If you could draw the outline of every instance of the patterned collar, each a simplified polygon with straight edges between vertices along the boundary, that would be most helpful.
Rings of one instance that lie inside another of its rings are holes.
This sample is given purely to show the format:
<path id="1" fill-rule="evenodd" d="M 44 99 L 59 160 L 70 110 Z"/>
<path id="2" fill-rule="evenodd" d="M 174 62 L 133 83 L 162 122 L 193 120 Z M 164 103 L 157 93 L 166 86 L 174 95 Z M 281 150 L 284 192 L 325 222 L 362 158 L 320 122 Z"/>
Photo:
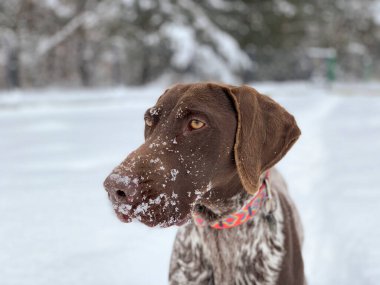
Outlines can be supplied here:
<path id="1" fill-rule="evenodd" d="M 259 189 L 252 198 L 245 203 L 243 207 L 236 212 L 228 215 L 221 220 L 209 224 L 209 226 L 215 229 L 226 229 L 235 227 L 240 225 L 246 222 L 254 217 L 255 215 L 264 204 L 267 200 L 271 199 L 271 196 L 269 180 L 269 171 L 267 171 L 264 179 L 262 184 Z M 207 226 L 207 222 L 197 214 L 193 213 L 193 219 L 196 225 L 202 227 Z"/>

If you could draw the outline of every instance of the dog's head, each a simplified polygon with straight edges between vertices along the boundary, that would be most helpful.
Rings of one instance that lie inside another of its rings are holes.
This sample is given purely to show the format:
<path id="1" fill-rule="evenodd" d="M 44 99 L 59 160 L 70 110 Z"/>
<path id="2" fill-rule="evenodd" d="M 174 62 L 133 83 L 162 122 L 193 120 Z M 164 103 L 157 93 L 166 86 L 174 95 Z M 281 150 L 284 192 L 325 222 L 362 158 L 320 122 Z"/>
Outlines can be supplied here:
<path id="1" fill-rule="evenodd" d="M 204 207 L 218 214 L 218 210 L 228 204 L 229 199 L 235 196 L 244 189 L 248 194 L 253 194 L 259 189 L 259 176 L 283 157 L 301 134 L 293 117 L 284 109 L 268 97 L 261 95 L 254 89 L 247 86 L 237 87 L 213 83 L 197 83 L 199 84 L 176 85 L 165 91 L 154 106 L 145 112 L 145 142 L 128 156 L 105 180 L 104 185 L 113 204 L 116 213 L 122 221 L 128 222 L 135 218 L 149 226 L 163 226 L 180 225 L 187 221 L 196 207 Z"/>

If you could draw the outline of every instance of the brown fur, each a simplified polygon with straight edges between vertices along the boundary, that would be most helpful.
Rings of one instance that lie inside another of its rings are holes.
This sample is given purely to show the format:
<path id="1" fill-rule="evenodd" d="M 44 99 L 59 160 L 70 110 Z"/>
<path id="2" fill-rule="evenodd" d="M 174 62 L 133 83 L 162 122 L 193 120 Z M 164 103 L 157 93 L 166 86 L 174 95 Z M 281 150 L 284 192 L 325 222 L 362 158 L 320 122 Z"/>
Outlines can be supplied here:
<path id="1" fill-rule="evenodd" d="M 270 98 L 262 95 L 249 86 L 238 87 L 213 83 L 197 83 L 199 84 L 176 85 L 165 91 L 153 108 L 147 110 L 145 117 L 154 124 L 145 127 L 145 143 L 132 153 L 109 175 L 104 184 L 118 216 L 124 223 L 137 219 L 149 226 L 162 226 L 181 225 L 191 220 L 191 214 L 195 212 L 209 222 L 215 221 L 240 208 L 258 189 L 261 175 L 282 158 L 301 134 L 292 115 Z M 277 205 L 274 213 L 277 223 L 275 232 L 268 226 L 264 212 L 260 213 L 250 222 L 233 229 L 220 231 L 208 228 L 199 228 L 192 224 L 182 227 L 176 239 L 171 265 L 170 278 L 172 284 L 303 284 L 303 267 L 297 217 L 293 215 L 292 203 L 280 186 L 274 186 L 274 201 Z M 191 119 L 199 119 L 207 124 L 204 128 L 197 130 L 188 129 Z M 276 185 L 279 175 L 271 182 Z M 224 257 L 223 252 L 229 253 Z"/>

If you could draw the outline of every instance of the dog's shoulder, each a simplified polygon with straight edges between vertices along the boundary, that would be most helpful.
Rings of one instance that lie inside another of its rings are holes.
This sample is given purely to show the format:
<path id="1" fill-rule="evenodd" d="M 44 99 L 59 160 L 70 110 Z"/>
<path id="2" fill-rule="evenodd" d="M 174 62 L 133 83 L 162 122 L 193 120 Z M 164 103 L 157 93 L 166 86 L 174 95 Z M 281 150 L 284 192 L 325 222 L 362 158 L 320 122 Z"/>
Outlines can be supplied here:
<path id="1" fill-rule="evenodd" d="M 291 217 L 294 221 L 295 226 L 301 245 L 302 245 L 304 237 L 303 228 L 300 216 L 298 211 L 288 189 L 287 183 L 286 183 L 284 178 L 280 172 L 276 168 L 272 168 L 270 172 L 270 182 L 272 190 L 277 192 L 282 199 L 280 198 L 281 203 L 287 205 L 282 205 L 283 210 L 285 215 L 291 215 Z M 288 213 L 286 210 L 288 207 Z"/>
<path id="2" fill-rule="evenodd" d="M 283 230 L 286 238 L 284 243 L 285 253 L 284 260 L 279 277 L 283 285 L 293 284 L 304 284 L 305 281 L 303 271 L 303 262 L 301 250 L 303 239 L 303 230 L 299 214 L 291 197 L 284 179 L 277 169 L 271 169 L 271 185 L 272 191 L 276 192 L 281 206 L 283 218 Z"/>

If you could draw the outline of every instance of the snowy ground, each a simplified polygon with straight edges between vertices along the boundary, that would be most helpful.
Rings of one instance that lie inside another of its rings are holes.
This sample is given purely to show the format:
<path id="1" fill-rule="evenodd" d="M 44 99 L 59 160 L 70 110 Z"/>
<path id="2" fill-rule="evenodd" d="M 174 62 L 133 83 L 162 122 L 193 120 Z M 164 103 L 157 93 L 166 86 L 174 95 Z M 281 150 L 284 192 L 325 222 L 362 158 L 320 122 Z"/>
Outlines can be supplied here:
<path id="1" fill-rule="evenodd" d="M 164 86 L 148 86 L 144 88 L 122 88 L 81 91 L 60 91 L 54 90 L 5 93 L 0 94 L 0 283 L 4 285 L 117 284 L 129 285 L 166 284 L 170 252 L 176 229 L 150 229 L 137 223 L 125 225 L 119 222 L 112 212 L 102 185 L 104 178 L 121 159 L 143 141 L 143 113 L 163 91 Z M 307 83 L 261 84 L 254 85 L 261 91 L 271 95 L 295 115 L 303 132 L 302 138 L 279 165 L 287 180 L 303 219 L 306 238 L 304 253 L 309 285 L 342 284 L 380 284 L 380 224 L 378 220 L 380 213 L 380 84 L 340 84 L 328 89 Z"/>

